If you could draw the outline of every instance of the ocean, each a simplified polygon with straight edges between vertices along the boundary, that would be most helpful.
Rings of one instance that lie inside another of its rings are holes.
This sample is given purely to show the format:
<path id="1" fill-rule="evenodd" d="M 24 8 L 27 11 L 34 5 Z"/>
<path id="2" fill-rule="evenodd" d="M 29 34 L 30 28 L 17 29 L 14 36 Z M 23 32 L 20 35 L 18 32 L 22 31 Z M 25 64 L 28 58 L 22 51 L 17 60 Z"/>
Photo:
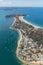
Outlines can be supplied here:
<path id="1" fill-rule="evenodd" d="M 16 56 L 17 42 L 19 38 L 19 34 L 17 30 L 13 30 L 9 29 L 10 25 L 13 23 L 14 19 L 15 18 L 7 18 L 4 16 L 11 14 L 24 14 L 28 15 L 24 17 L 24 19 L 33 24 L 37 26 L 43 27 L 43 8 L 38 7 L 40 8 L 36 7 L 31 8 L 33 7 L 26 7 L 28 8 L 24 7 L 23 8 L 21 7 L 22 8 L 18 7 L 8 7 L 10 8 L 6 7 L 0 7 L 0 65 L 22 65 L 22 63 L 18 60 Z"/>

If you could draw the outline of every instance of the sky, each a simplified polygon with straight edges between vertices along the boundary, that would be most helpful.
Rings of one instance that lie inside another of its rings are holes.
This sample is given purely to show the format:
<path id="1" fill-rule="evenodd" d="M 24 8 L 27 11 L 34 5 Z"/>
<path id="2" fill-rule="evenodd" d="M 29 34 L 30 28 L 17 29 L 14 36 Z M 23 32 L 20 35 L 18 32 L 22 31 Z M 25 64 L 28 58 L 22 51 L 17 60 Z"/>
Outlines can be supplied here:
<path id="1" fill-rule="evenodd" d="M 10 6 L 15 7 L 43 7 L 43 0 L 0 0 L 0 7 L 5 7 L 3 6 L 12 7 Z"/>

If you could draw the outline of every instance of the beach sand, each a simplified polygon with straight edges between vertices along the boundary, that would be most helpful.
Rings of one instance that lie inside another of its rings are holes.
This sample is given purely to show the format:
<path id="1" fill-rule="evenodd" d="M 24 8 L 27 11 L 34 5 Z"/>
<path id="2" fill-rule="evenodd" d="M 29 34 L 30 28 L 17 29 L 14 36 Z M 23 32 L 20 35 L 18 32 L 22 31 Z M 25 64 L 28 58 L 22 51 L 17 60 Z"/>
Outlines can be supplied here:
<path id="1" fill-rule="evenodd" d="M 28 21 L 27 22 L 24 18 L 24 16 L 20 16 L 19 19 L 28 24 L 31 25 L 36 28 L 41 28 L 41 27 L 34 25 Z"/>

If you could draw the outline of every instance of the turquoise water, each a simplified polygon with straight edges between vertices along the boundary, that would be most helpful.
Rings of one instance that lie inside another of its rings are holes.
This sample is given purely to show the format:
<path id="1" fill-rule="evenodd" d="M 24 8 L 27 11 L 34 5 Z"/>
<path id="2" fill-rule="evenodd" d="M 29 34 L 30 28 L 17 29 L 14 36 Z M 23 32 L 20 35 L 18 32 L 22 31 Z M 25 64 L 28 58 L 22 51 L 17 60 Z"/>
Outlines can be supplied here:
<path id="1" fill-rule="evenodd" d="M 0 8 L 0 65 L 21 65 L 21 62 L 20 64 L 17 58 L 16 59 L 16 54 L 15 54 L 17 46 L 17 42 L 19 38 L 19 33 L 15 30 L 10 30 L 9 28 L 12 23 L 13 23 L 14 19 L 12 18 L 7 18 L 4 16 L 11 14 L 26 14 L 30 16 L 25 16 L 24 19 L 26 19 L 26 20 L 31 22 L 33 24 L 37 25 L 41 27 L 43 27 L 43 8 L 9 8 L 11 9 L 5 8 Z"/>
<path id="2" fill-rule="evenodd" d="M 10 30 L 8 29 L 9 30 L 0 31 L 0 65 L 16 65 L 14 64 L 19 65 L 21 64 L 19 63 L 18 62 L 18 61 L 16 57 L 16 53 L 15 55 L 17 45 L 18 37 L 19 35 L 17 31 Z"/>

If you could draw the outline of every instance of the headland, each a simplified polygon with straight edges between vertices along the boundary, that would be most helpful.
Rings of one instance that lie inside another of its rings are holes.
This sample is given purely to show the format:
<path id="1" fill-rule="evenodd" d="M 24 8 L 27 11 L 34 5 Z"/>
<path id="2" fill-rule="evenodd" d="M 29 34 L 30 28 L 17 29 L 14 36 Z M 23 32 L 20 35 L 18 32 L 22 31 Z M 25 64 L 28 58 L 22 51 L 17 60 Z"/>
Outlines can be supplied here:
<path id="1" fill-rule="evenodd" d="M 17 57 L 22 63 L 26 64 L 30 65 L 28 64 L 33 65 L 31 64 L 37 65 L 35 64 L 40 65 L 40 64 L 43 65 L 43 29 L 40 28 L 31 24 L 32 23 L 29 23 L 25 20 L 24 20 L 22 15 L 14 15 L 15 19 L 15 20 L 11 26 L 10 25 L 10 29 L 16 30 L 15 29 L 19 31 L 20 37 L 19 41 L 18 39 L 18 44 L 16 52 Z M 10 16 L 9 15 L 9 17 L 10 17 Z M 12 17 L 12 16 L 11 15 L 11 17 Z"/>

